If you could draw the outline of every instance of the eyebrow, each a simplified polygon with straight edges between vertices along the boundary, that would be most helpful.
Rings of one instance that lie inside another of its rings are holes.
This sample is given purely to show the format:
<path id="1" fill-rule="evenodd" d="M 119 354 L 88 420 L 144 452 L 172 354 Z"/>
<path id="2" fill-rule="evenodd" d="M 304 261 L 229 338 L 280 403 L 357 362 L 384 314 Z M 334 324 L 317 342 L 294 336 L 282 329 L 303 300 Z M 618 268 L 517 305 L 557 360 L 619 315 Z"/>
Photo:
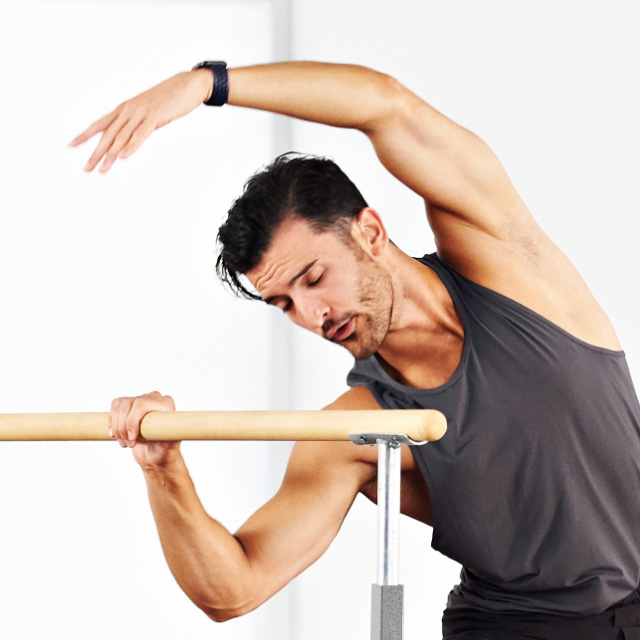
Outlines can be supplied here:
<path id="1" fill-rule="evenodd" d="M 296 281 L 307 273 L 314 265 L 317 261 L 317 259 L 309 263 L 297 274 L 289 281 L 288 286 L 291 287 Z M 270 296 L 262 301 L 266 302 L 264 303 L 271 304 L 275 300 L 279 298 L 283 297 L 283 294 Z"/>

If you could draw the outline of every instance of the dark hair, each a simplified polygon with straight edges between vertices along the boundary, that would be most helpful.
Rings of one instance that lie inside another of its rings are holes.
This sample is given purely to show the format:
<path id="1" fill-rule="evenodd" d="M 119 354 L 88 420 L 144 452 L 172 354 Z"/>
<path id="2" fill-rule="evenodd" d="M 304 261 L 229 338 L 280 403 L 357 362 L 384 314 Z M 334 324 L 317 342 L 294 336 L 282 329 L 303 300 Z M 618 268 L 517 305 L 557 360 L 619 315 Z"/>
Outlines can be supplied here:
<path id="1" fill-rule="evenodd" d="M 271 164 L 254 174 L 246 183 L 242 194 L 231 206 L 226 220 L 218 230 L 219 254 L 216 261 L 216 273 L 237 295 L 251 299 L 260 299 L 258 295 L 248 290 L 242 282 L 240 276 L 257 266 L 268 248 L 275 232 L 281 223 L 290 216 L 296 216 L 310 223 L 315 231 L 321 232 L 333 229 L 347 237 L 352 219 L 368 204 L 353 183 L 331 159 L 288 153 L 277 157 Z"/>

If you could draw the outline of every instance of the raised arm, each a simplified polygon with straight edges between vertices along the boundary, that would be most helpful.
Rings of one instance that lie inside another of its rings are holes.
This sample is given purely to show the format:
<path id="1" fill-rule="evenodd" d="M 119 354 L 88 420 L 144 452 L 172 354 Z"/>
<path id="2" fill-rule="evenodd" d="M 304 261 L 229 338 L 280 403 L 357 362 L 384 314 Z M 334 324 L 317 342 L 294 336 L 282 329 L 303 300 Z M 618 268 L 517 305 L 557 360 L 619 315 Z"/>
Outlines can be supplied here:
<path id="1" fill-rule="evenodd" d="M 398 179 L 426 200 L 435 232 L 439 232 L 437 219 L 440 213 L 449 213 L 493 235 L 499 234 L 504 225 L 505 213 L 512 214 L 524 208 L 501 165 L 488 146 L 472 133 L 448 119 L 393 78 L 365 67 L 307 62 L 296 62 L 237 69 L 230 71 L 230 104 L 261 109 L 333 126 L 356 129 L 367 135 L 383 165 Z"/>
<path id="2" fill-rule="evenodd" d="M 607 318 L 570 262 L 540 229 L 515 190 L 497 158 L 478 137 L 446 118 L 394 79 L 364 67 L 306 62 L 288 62 L 229 70 L 229 104 L 270 111 L 320 123 L 359 130 L 369 137 L 383 165 L 395 176 L 425 199 L 429 222 L 434 233 L 440 257 L 461 274 L 522 303 L 581 339 L 603 346 L 618 346 L 617 338 Z M 212 92 L 212 73 L 206 68 L 178 75 L 123 104 L 89 128 L 71 144 L 80 144 L 100 131 L 104 133 L 86 168 L 91 171 L 104 158 L 100 171 L 107 171 L 118 157 L 128 157 L 157 128 L 186 113 L 205 101 Z"/>
<path id="3" fill-rule="evenodd" d="M 501 233 L 507 215 L 522 210 L 523 206 L 500 164 L 488 147 L 476 136 L 446 118 L 391 77 L 364 67 L 307 62 L 289 62 L 233 69 L 229 69 L 229 104 L 268 111 L 319 123 L 359 130 L 369 137 L 383 165 L 396 177 L 426 200 L 436 235 L 447 230 L 438 228 L 440 213 L 450 213 L 461 220 L 493 235 Z M 107 171 L 118 157 L 128 157 L 156 129 L 191 111 L 208 98 L 212 90 L 212 74 L 207 68 L 178 75 L 122 104 L 114 111 L 95 123 L 73 141 L 72 145 L 80 144 L 99 132 L 104 132 L 102 138 L 86 167 L 90 172 L 104 159 L 99 170 Z"/>

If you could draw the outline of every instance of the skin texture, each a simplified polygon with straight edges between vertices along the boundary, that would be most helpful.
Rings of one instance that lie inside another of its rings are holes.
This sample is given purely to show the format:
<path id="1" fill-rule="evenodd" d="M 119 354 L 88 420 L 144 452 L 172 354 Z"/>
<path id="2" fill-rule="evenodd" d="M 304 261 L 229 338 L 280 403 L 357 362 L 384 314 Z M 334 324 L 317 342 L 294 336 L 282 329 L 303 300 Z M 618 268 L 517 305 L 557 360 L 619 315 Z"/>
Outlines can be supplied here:
<path id="1" fill-rule="evenodd" d="M 230 104 L 270 111 L 329 125 L 358 129 L 368 137 L 383 166 L 424 200 L 441 259 L 468 278 L 518 301 L 587 343 L 615 350 L 620 348 L 611 324 L 570 262 L 536 224 L 495 155 L 478 137 L 447 119 L 392 78 L 363 67 L 314 63 L 284 63 L 230 70 Z M 316 560 L 331 543 L 358 492 L 374 498 L 376 485 L 376 450 L 347 443 L 296 443 L 280 491 L 233 535 L 206 514 L 196 495 L 177 444 L 140 441 L 140 419 L 149 410 L 174 410 L 173 399 L 155 392 L 141 397 L 115 399 L 111 413 L 112 434 L 124 447 L 131 447 L 147 483 L 149 498 L 167 561 L 182 590 L 214 620 L 224 620 L 253 610 Z M 391 244 L 379 214 L 368 206 L 355 217 L 348 240 L 330 233 L 316 233 L 294 216 L 284 220 L 261 262 L 247 275 L 264 300 L 284 311 L 293 322 L 347 348 L 356 358 L 375 354 L 393 378 L 411 387 L 430 388 L 446 383 L 458 366 L 464 343 L 464 329 L 447 290 L 433 272 Z M 211 93 L 211 73 L 206 69 L 178 75 L 127 102 L 96 122 L 71 143 L 77 146 L 98 133 L 103 134 L 85 169 L 107 172 L 118 158 L 131 155 L 154 130 L 191 111 Z M 432 523 L 430 496 L 409 450 L 402 451 L 402 512 L 427 523 Z M 365 388 L 352 388 L 326 410 L 380 408 Z"/>
<path id="2" fill-rule="evenodd" d="M 367 358 L 377 352 L 390 328 L 393 303 L 393 288 L 391 275 L 368 254 L 366 243 L 362 241 L 363 220 L 371 218 L 378 221 L 375 211 L 367 209 L 361 213 L 353 227 L 348 245 L 334 232 L 316 233 L 301 219 L 294 217 L 285 221 L 277 231 L 269 249 L 260 264 L 246 275 L 268 303 L 282 310 L 295 323 L 343 346 L 359 359 Z M 299 246 L 305 246 L 315 259 L 308 262 L 299 270 Z M 388 241 L 385 233 L 384 244 Z"/>

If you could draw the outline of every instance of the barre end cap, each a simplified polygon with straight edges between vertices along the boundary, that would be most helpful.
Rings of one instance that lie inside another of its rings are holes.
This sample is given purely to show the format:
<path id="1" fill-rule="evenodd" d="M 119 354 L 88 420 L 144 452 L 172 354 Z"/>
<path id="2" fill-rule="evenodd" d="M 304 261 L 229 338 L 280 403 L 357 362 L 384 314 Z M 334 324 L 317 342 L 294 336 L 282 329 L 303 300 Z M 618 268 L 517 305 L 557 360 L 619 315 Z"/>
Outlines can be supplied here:
<path id="1" fill-rule="evenodd" d="M 424 418 L 419 430 L 420 438 L 421 440 L 431 442 L 439 440 L 444 436 L 447 430 L 447 420 L 443 413 L 437 410 L 432 409 L 424 410 Z"/>

